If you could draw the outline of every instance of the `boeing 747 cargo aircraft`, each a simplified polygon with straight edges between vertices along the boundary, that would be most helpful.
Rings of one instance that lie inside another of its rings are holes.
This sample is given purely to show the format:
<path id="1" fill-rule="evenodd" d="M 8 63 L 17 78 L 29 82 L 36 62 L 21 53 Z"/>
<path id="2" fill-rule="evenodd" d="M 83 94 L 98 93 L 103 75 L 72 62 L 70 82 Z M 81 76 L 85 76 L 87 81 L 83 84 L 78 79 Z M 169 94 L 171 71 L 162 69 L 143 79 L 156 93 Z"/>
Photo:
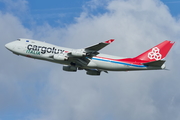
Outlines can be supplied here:
<path id="1" fill-rule="evenodd" d="M 99 75 L 103 71 L 107 73 L 109 71 L 125 71 L 146 70 L 160 70 L 165 69 L 165 61 L 164 59 L 171 48 L 173 45 L 175 43 L 167 40 L 159 44 L 145 52 L 137 56 L 132 58 L 128 58 L 109 55 L 99 53 L 99 49 L 100 50 L 114 41 L 114 39 L 113 39 L 103 42 L 97 44 L 83 49 L 76 49 L 61 47 L 47 43 L 39 41 L 28 39 L 21 38 L 9 43 L 5 45 L 6 48 L 15 54 L 37 59 L 44 60 L 56 63 L 63 64 L 63 70 L 66 71 L 75 72 L 78 70 L 86 70 L 86 74 L 91 75 Z"/>

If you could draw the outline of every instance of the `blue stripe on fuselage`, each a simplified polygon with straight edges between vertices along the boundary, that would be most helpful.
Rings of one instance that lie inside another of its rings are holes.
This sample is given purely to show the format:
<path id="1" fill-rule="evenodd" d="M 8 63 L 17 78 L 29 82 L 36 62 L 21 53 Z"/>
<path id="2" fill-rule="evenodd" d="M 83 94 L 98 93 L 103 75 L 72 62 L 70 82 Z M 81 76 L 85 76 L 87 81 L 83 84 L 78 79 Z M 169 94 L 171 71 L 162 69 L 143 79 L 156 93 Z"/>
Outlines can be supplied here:
<path id="1" fill-rule="evenodd" d="M 91 58 L 94 60 L 98 60 L 101 61 L 114 63 L 119 64 L 127 65 L 127 66 L 140 67 L 147 67 L 143 65 L 138 65 L 126 63 L 121 62 L 117 61 L 107 60 L 99 58 L 93 58 L 95 57 Z"/>

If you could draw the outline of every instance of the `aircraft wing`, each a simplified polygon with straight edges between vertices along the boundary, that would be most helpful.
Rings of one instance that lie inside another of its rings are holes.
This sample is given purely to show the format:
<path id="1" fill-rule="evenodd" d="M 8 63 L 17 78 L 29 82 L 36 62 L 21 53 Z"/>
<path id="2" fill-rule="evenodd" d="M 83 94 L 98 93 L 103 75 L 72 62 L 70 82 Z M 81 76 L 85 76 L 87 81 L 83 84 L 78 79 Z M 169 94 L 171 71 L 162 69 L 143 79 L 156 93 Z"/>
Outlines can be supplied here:
<path id="1" fill-rule="evenodd" d="M 96 52 L 100 50 L 114 41 L 114 39 L 110 39 L 110 40 L 103 42 L 97 44 L 86 48 L 85 49 L 86 52 Z"/>
<path id="2" fill-rule="evenodd" d="M 75 57 L 80 57 L 78 58 L 85 57 L 91 57 L 96 55 L 100 53 L 98 51 L 100 50 L 114 41 L 114 39 L 110 39 L 110 40 L 103 42 L 97 44 L 83 49 L 78 49 L 67 53 L 68 57 L 72 57 L 70 58 Z"/>
<path id="3" fill-rule="evenodd" d="M 85 66 L 90 62 L 88 58 L 90 58 L 100 53 L 98 51 L 100 50 L 114 41 L 114 39 L 110 39 L 110 40 L 103 42 L 97 44 L 83 49 L 78 49 L 67 53 L 68 60 L 73 62 L 74 63 L 79 66 Z"/>

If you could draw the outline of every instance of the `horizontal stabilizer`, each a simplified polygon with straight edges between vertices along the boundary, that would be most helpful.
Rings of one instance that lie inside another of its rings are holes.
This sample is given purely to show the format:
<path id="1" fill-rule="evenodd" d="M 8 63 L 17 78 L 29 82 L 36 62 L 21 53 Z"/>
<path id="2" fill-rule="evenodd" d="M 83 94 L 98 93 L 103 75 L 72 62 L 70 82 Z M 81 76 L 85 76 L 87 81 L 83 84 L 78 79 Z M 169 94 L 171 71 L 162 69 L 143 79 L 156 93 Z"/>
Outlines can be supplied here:
<path id="1" fill-rule="evenodd" d="M 165 62 L 165 60 L 157 60 L 159 61 L 155 61 L 144 63 L 143 64 L 143 65 L 148 66 L 157 67 L 161 67 Z"/>

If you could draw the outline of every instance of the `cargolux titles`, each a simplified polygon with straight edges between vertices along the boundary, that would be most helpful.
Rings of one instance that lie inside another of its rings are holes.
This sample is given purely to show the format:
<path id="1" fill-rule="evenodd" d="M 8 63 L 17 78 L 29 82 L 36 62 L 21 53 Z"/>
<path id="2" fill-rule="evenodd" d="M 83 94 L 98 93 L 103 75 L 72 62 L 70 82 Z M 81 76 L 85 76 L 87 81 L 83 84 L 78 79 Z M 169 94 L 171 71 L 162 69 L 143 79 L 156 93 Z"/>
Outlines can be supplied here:
<path id="1" fill-rule="evenodd" d="M 54 47 L 49 47 L 41 46 L 33 45 L 29 44 L 27 47 L 28 51 L 27 49 L 26 53 L 37 54 L 35 55 L 40 55 L 40 52 L 42 54 L 49 53 L 60 54 L 58 53 L 62 54 L 65 50 L 57 49 Z"/>

